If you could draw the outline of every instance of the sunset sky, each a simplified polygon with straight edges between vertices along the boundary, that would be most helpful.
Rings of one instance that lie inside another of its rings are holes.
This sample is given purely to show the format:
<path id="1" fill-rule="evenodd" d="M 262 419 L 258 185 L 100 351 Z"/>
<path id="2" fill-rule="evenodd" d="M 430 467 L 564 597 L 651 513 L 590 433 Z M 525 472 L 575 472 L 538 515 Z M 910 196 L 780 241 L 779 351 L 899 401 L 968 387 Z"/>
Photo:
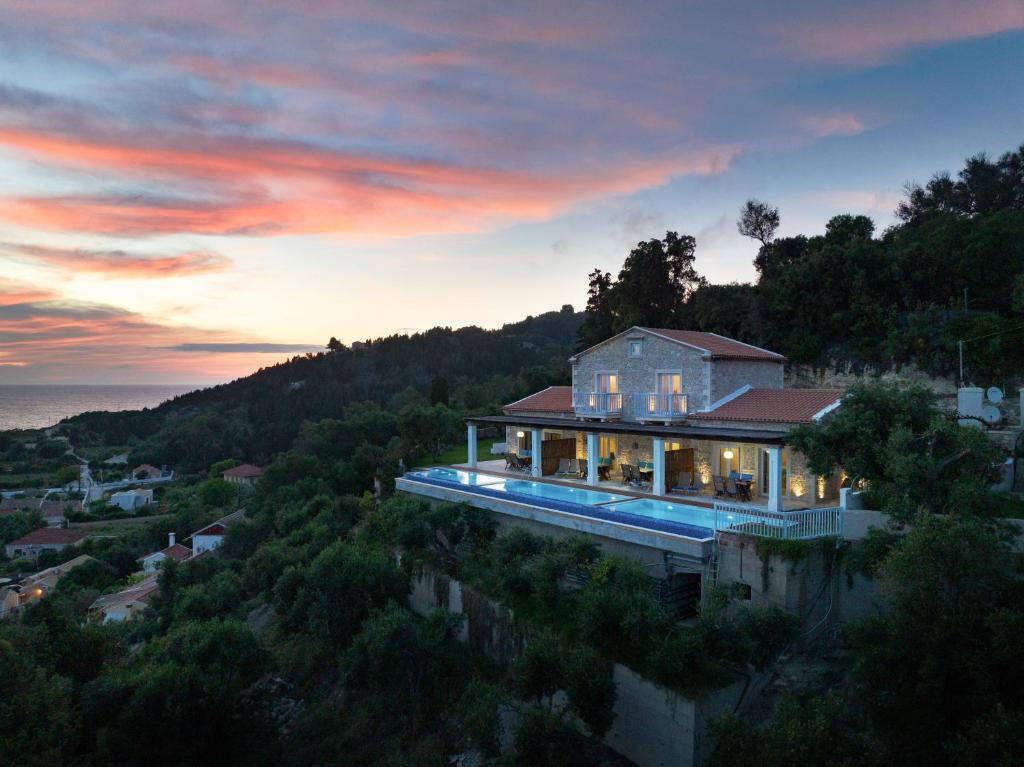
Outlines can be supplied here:
<path id="1" fill-rule="evenodd" d="M 735 233 L 736 211 L 752 195 L 780 206 L 783 234 L 821 232 L 828 217 L 841 212 L 867 213 L 884 229 L 905 183 L 959 167 L 966 156 L 983 150 L 996 155 L 1024 143 L 1024 1 L 915 0 L 768 2 L 349 2 L 0 0 L 0 383 L 202 383 L 227 380 L 337 337 L 346 342 L 441 325 L 493 327 L 569 303 L 583 307 L 587 274 L 595 265 L 615 272 L 634 242 L 674 229 L 697 237 L 698 269 L 712 281 L 753 280 L 754 244 Z"/>

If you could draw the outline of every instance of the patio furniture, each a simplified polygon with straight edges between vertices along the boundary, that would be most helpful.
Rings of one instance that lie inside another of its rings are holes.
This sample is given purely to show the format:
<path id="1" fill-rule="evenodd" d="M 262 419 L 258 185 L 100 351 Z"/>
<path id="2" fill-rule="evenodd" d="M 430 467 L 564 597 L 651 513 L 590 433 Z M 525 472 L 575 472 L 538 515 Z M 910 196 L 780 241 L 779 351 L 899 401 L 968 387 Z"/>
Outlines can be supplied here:
<path id="1" fill-rule="evenodd" d="M 716 497 L 725 496 L 733 497 L 734 493 L 730 491 L 726 483 L 726 479 L 720 475 L 713 475 L 712 479 Z"/>
<path id="2" fill-rule="evenodd" d="M 621 481 L 623 485 L 628 485 L 638 479 L 633 466 L 625 463 L 620 463 Z"/>
<path id="3" fill-rule="evenodd" d="M 605 481 L 610 480 L 611 465 L 609 461 L 609 463 L 603 463 L 599 464 L 598 469 L 598 476 L 599 480 Z"/>
<path id="4" fill-rule="evenodd" d="M 639 479 L 645 482 L 650 482 L 653 477 L 653 463 L 648 461 L 640 461 L 637 465 L 637 471 Z"/>
<path id="5" fill-rule="evenodd" d="M 741 478 L 729 480 L 727 483 L 727 489 L 729 482 L 732 482 L 736 489 L 741 499 L 748 502 L 752 500 L 751 487 L 752 489 L 752 480 L 744 479 L 742 474 Z"/>
<path id="6" fill-rule="evenodd" d="M 578 476 L 579 474 L 579 465 L 577 459 L 561 458 L 559 462 L 558 468 L 555 473 L 555 476 L 563 477 Z"/>
<path id="7" fill-rule="evenodd" d="M 578 459 L 578 469 L 577 476 L 580 478 L 586 478 L 588 475 L 588 459 Z"/>
<path id="8" fill-rule="evenodd" d="M 750 500 L 748 492 L 749 487 L 746 489 L 741 488 L 740 482 L 732 477 L 727 477 L 724 482 L 726 494 L 731 497 L 736 497 L 742 500 Z"/>
<path id="9" fill-rule="evenodd" d="M 510 454 L 512 461 L 512 469 L 516 471 L 528 471 L 530 468 L 530 461 L 517 454 Z"/>
<path id="10" fill-rule="evenodd" d="M 671 488 L 671 492 L 678 492 L 688 494 L 695 494 L 700 492 L 700 488 L 694 484 L 692 472 L 682 471 L 678 474 L 677 484 Z"/>

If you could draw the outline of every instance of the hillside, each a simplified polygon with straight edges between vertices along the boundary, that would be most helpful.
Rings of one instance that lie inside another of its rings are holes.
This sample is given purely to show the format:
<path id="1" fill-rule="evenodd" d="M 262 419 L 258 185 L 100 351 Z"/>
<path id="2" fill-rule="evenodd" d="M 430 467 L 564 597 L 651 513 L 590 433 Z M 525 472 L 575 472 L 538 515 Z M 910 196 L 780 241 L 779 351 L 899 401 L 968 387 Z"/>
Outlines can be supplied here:
<path id="1" fill-rule="evenodd" d="M 131 445 L 136 459 L 152 462 L 204 466 L 211 460 L 227 456 L 260 461 L 291 446 L 303 422 L 341 417 L 352 404 L 372 403 L 394 413 L 414 403 L 445 404 L 467 411 L 492 409 L 543 386 L 567 380 L 569 373 L 567 359 L 572 352 L 583 315 L 566 306 L 561 311 L 542 314 L 493 330 L 436 328 L 413 335 L 395 335 L 370 341 L 353 348 L 338 346 L 335 350 L 300 356 L 232 382 L 180 396 L 152 410 L 112 413 L 86 413 L 63 422 L 59 429 L 77 445 Z"/>

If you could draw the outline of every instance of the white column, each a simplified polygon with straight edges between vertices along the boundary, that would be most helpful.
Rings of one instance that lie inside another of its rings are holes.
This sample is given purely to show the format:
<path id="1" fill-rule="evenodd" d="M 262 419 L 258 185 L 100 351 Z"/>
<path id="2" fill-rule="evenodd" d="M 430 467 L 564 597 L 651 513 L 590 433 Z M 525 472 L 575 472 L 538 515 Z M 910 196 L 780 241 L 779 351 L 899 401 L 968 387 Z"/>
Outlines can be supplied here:
<path id="1" fill-rule="evenodd" d="M 768 447 L 769 459 L 769 485 L 768 508 L 773 511 L 783 511 L 782 496 L 782 479 L 781 448 L 777 446 Z"/>
<path id="2" fill-rule="evenodd" d="M 653 449 L 653 493 L 659 495 L 665 495 L 666 491 L 665 462 L 665 457 L 664 442 L 663 438 L 657 437 L 652 439 Z"/>
<path id="3" fill-rule="evenodd" d="M 542 439 L 543 433 L 542 429 L 534 428 L 532 431 L 531 445 L 532 449 L 532 462 L 531 473 L 533 477 L 542 477 Z"/>
<path id="4" fill-rule="evenodd" d="M 467 465 L 471 468 L 476 468 L 478 460 L 477 449 L 477 426 L 474 422 L 467 425 L 468 453 Z"/>
<path id="5" fill-rule="evenodd" d="M 588 432 L 586 436 L 587 468 L 587 483 L 595 486 L 599 484 L 599 435 L 595 432 Z"/>

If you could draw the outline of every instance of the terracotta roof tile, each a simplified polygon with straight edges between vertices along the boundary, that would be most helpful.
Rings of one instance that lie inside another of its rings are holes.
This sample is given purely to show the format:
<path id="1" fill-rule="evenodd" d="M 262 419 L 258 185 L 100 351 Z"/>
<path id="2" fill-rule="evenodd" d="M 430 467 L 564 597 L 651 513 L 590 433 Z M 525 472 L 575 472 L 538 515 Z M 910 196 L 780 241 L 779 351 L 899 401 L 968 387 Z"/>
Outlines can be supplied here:
<path id="1" fill-rule="evenodd" d="M 507 412 L 569 412 L 573 411 L 572 402 L 572 386 L 551 386 L 546 389 L 504 406 L 503 410 Z"/>
<path id="2" fill-rule="evenodd" d="M 264 469 L 251 464 L 243 464 L 221 472 L 223 477 L 246 478 L 255 478 L 260 477 L 264 474 Z"/>
<path id="3" fill-rule="evenodd" d="M 641 329 L 708 352 L 713 359 L 784 362 L 786 358 L 782 355 L 732 339 L 712 333 L 696 331 L 654 328 L 639 328 Z"/>
<path id="4" fill-rule="evenodd" d="M 721 405 L 716 410 L 692 414 L 689 419 L 700 420 L 731 421 L 747 421 L 781 423 L 809 423 L 813 421 L 813 417 L 827 407 L 839 401 L 845 392 L 837 389 L 751 389 L 743 394 Z"/>
<path id="5" fill-rule="evenodd" d="M 30 532 L 17 540 L 9 542 L 9 545 L 36 544 L 74 544 L 87 537 L 84 533 L 68 529 L 49 527 L 44 527 Z"/>

